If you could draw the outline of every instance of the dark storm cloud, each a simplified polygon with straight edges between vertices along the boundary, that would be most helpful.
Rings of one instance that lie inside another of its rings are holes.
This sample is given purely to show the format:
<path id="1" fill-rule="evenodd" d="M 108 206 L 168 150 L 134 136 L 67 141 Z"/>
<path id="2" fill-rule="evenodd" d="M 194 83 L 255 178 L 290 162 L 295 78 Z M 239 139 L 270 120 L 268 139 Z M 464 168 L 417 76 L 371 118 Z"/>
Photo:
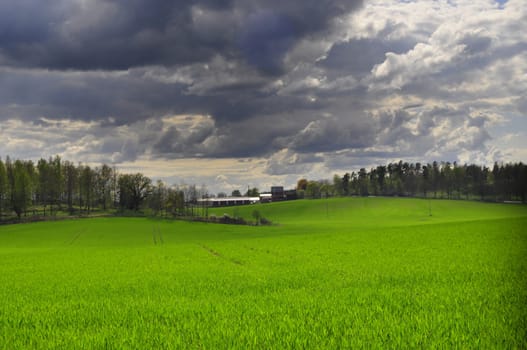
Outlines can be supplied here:
<path id="1" fill-rule="evenodd" d="M 64 21 L 71 12 L 71 6 L 68 6 L 66 1 L 56 1 L 46 6 L 39 6 L 39 2 L 34 0 L 20 0 L 18 1 L 4 1 L 0 2 L 0 38 L 1 48 L 6 51 L 15 50 L 17 46 L 29 45 L 35 43 L 45 40 L 53 34 L 54 26 Z"/>
<path id="2" fill-rule="evenodd" d="M 362 148 L 372 144 L 375 140 L 376 126 L 368 119 L 337 117 L 324 118 L 311 122 L 297 134 L 293 136 L 288 146 L 292 149 L 304 153 L 322 151 L 333 151 L 348 148 Z"/>
<path id="3" fill-rule="evenodd" d="M 15 71 L 8 70 L 0 73 L 0 83 L 4 88 L 0 89 L 0 108 L 4 113 L 0 113 L 0 120 L 14 117 L 27 120 L 43 116 L 50 118 L 63 118 L 83 120 L 103 120 L 113 117 L 118 125 L 150 117 L 170 113 L 176 109 L 175 104 L 182 111 L 190 110 L 194 99 L 190 97 L 183 98 L 182 87 L 177 85 L 166 86 L 155 82 L 148 81 L 129 75 L 121 76 L 117 75 L 96 73 L 90 74 L 63 73 Z"/>
<path id="4" fill-rule="evenodd" d="M 381 37 L 372 39 L 354 39 L 344 42 L 339 42 L 334 44 L 327 54 L 325 59 L 319 61 L 319 65 L 327 69 L 337 75 L 345 72 L 361 78 L 368 74 L 376 64 L 382 63 L 385 59 L 386 52 L 403 53 L 415 46 L 415 41 L 403 40 L 399 40 L 389 41 Z"/>
<path id="5" fill-rule="evenodd" d="M 264 114 L 269 115 L 285 110 L 294 110 L 306 101 L 301 97 L 278 96 L 262 90 L 272 81 L 264 76 L 282 73 L 284 55 L 301 39 L 328 30 L 336 16 L 341 16 L 361 5 L 359 1 L 328 0 L 324 1 L 238 1 L 234 0 L 216 1 L 129 0 L 53 1 L 22 0 L 15 2 L 1 2 L 0 7 L 0 67 L 5 66 L 1 78 L 0 102 L 1 118 L 14 118 L 29 119 L 42 116 L 46 117 L 104 121 L 110 118 L 118 125 L 173 113 L 200 113 L 214 116 L 218 127 Z M 190 80 L 162 82 L 147 77 L 150 67 L 163 67 L 170 69 L 164 76 L 174 73 L 175 67 L 196 66 L 188 75 Z M 211 64 L 217 57 L 221 57 L 220 63 L 207 71 L 200 64 Z M 229 75 L 210 79 L 223 69 Z"/>
<path id="6" fill-rule="evenodd" d="M 126 145 L 119 146 L 123 139 L 113 140 L 104 138 L 104 146 L 99 150 L 103 153 L 123 152 L 121 160 L 133 159 L 151 147 L 153 157 L 181 158 L 190 156 L 235 157 L 262 156 L 288 145 L 284 138 L 295 134 L 310 122 L 318 118 L 318 111 L 308 109 L 302 97 L 282 96 L 271 93 L 262 93 L 252 89 L 217 90 L 211 95 L 190 95 L 186 93 L 187 86 L 183 84 L 168 84 L 145 78 L 143 73 L 133 71 L 126 73 L 85 72 L 81 73 L 8 70 L 0 74 L 0 84 L 6 88 L 0 89 L 0 121 L 14 118 L 30 121 L 40 118 L 97 121 L 104 130 L 122 126 L 132 125 L 134 130 Z M 164 129 L 160 126 L 152 132 L 145 133 L 139 122 L 178 114 L 210 115 L 214 121 L 212 125 L 208 122 L 189 131 L 181 131 L 176 127 Z M 109 131 L 99 130 L 96 135 L 103 135 Z M 135 142 L 131 138 L 144 138 Z"/>
<path id="7" fill-rule="evenodd" d="M 248 62 L 259 68 L 264 72 L 271 74 L 283 73 L 282 68 L 282 60 L 285 54 L 295 42 L 305 36 L 328 28 L 331 20 L 336 16 L 341 16 L 356 7 L 362 1 L 318 1 L 308 0 L 298 4 L 294 1 L 266 1 L 264 9 L 250 14 L 242 24 L 241 48 L 242 54 Z"/>
<path id="8" fill-rule="evenodd" d="M 150 150 L 152 157 L 177 158 L 191 156 L 229 157 L 265 155 L 285 145 L 281 139 L 295 133 L 314 118 L 309 110 L 316 104 L 305 107 L 305 96 L 276 95 L 276 89 L 265 89 L 280 74 L 286 73 L 283 66 L 284 56 L 303 38 L 329 30 L 335 17 L 344 15 L 358 6 L 361 1 L 206 1 L 123 0 L 105 1 L 50 1 L 44 6 L 36 0 L 0 4 L 0 85 L 0 119 L 19 119 L 30 121 L 40 118 L 97 121 L 103 129 L 93 131 L 92 139 L 100 139 L 100 145 L 83 147 L 82 155 L 97 151 L 106 154 L 119 154 L 116 159 L 131 160 Z M 199 125 L 191 131 L 175 127 L 159 127 L 155 132 L 144 130 L 139 122 L 177 114 L 211 115 L 215 124 Z M 130 126 L 126 140 L 108 130 L 120 126 Z M 283 111 L 295 112 L 283 116 Z"/>
<path id="9" fill-rule="evenodd" d="M 177 127 L 173 126 L 164 131 L 161 137 L 154 145 L 154 150 L 158 153 L 165 155 L 170 155 L 178 157 L 190 156 L 194 156 L 202 154 L 207 151 L 203 146 L 203 143 L 214 134 L 214 130 L 213 125 L 201 125 L 186 133 L 179 131 Z"/>
<path id="10" fill-rule="evenodd" d="M 278 74 L 282 72 L 282 60 L 285 54 L 294 42 L 297 35 L 292 21 L 285 15 L 273 13 L 272 11 L 263 11 L 249 16 L 245 25 L 245 30 L 241 39 L 240 44 L 242 53 L 249 63 L 259 68 L 263 71 L 270 74 Z"/>
<path id="11" fill-rule="evenodd" d="M 56 1 L 43 6 L 39 1 L 26 1 L 27 7 L 17 6 L 0 15 L 0 22 L 4 21 L 4 16 L 15 16 L 19 21 L 13 33 L 7 28 L 3 46 L 3 53 L 10 64 L 20 66 L 41 67 L 55 69 L 126 69 L 130 67 L 151 64 L 187 62 L 207 55 L 203 47 L 194 47 L 191 27 L 191 19 L 188 5 L 179 7 L 178 2 L 161 0 L 143 1 L 93 1 L 66 7 Z M 26 38 L 19 40 L 17 32 L 25 33 Z"/>
<path id="12" fill-rule="evenodd" d="M 311 154 L 296 154 L 289 151 L 281 152 L 276 154 L 267 161 L 265 167 L 265 173 L 272 175 L 302 174 L 308 172 L 316 164 L 321 164 L 325 161 L 323 157 Z"/>
<path id="13" fill-rule="evenodd" d="M 290 141 L 289 136 L 298 132 L 299 124 L 306 123 L 309 118 L 315 118 L 306 110 L 302 115 L 284 115 L 276 114 L 268 115 L 264 118 L 257 116 L 232 122 L 224 121 L 220 123 L 216 121 L 213 126 L 211 119 L 201 123 L 189 129 L 185 127 L 174 126 L 162 131 L 153 146 L 154 153 L 166 158 L 177 158 L 200 155 L 205 155 L 211 157 L 255 157 L 268 155 L 287 146 Z"/>
<path id="14" fill-rule="evenodd" d="M 316 1 L 220 1 L 126 0 L 74 2 L 58 1 L 47 2 L 44 6 L 39 0 L 24 0 L 0 4 L 0 50 L 4 62 L 13 66 L 38 67 L 56 69 L 105 69 L 112 70 L 151 65 L 164 65 L 171 66 L 206 60 L 215 55 L 243 59 L 266 73 L 276 73 L 280 68 L 283 55 L 295 42 L 305 36 L 325 30 L 335 16 L 342 15 L 356 7 L 360 1 L 342 1 L 338 0 Z"/>

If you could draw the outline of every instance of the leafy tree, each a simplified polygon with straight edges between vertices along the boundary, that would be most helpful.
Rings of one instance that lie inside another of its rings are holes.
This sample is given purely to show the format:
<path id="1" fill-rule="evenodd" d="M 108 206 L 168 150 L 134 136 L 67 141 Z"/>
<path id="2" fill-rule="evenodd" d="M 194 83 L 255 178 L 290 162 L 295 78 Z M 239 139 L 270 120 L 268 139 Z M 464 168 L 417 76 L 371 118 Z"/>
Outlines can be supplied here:
<path id="1" fill-rule="evenodd" d="M 320 190 L 320 196 L 324 198 L 327 198 L 333 195 L 334 191 L 334 188 L 332 184 L 327 180 L 321 180 L 320 182 L 319 180 Z"/>
<path id="2" fill-rule="evenodd" d="M 350 189 L 349 187 L 351 176 L 349 173 L 345 173 L 342 178 L 342 187 L 343 195 L 348 196 L 350 193 Z"/>
<path id="3" fill-rule="evenodd" d="M 65 183 L 66 200 L 69 213 L 73 215 L 73 206 L 74 196 L 79 193 L 77 192 L 78 184 L 78 171 L 74 164 L 68 161 L 65 161 L 62 168 L 63 170 L 63 176 Z"/>
<path id="4" fill-rule="evenodd" d="M 174 216 L 179 215 L 185 215 L 185 201 L 184 192 L 176 188 L 169 188 L 167 195 L 167 210 L 170 214 Z"/>
<path id="5" fill-rule="evenodd" d="M 379 194 L 378 179 L 377 169 L 376 168 L 372 168 L 369 173 L 369 192 L 375 194 L 373 195 L 377 195 Z"/>
<path id="6" fill-rule="evenodd" d="M 386 173 L 387 171 L 386 166 L 378 166 L 376 170 L 377 170 L 377 180 L 379 191 L 381 194 L 385 194 L 385 181 Z"/>
<path id="7" fill-rule="evenodd" d="M 359 187 L 360 195 L 362 196 L 366 196 L 369 194 L 368 189 L 368 175 L 365 168 L 361 168 L 359 171 L 358 176 Z"/>
<path id="8" fill-rule="evenodd" d="M 305 194 L 307 198 L 315 199 L 317 198 L 321 198 L 321 184 L 317 181 L 309 181 L 306 188 Z"/>
<path id="9" fill-rule="evenodd" d="M 95 184 L 95 180 L 96 176 L 94 171 L 88 166 L 83 166 L 79 165 L 78 172 L 79 170 L 79 206 L 85 209 L 89 214 L 93 206 L 94 192 Z"/>
<path id="10" fill-rule="evenodd" d="M 439 189 L 440 181 L 440 172 L 439 165 L 437 161 L 432 162 L 432 171 L 431 176 L 432 184 L 432 188 L 434 192 L 434 198 L 437 198 L 437 193 Z"/>
<path id="11" fill-rule="evenodd" d="M 56 156 L 55 158 L 48 158 L 50 160 L 40 159 L 37 164 L 37 170 L 38 174 L 34 174 L 37 179 L 38 184 L 37 189 L 37 198 L 39 203 L 44 205 L 45 207 L 49 205 L 52 214 L 53 209 L 53 205 L 57 205 L 60 204 L 60 200 L 63 193 L 64 184 L 62 168 L 62 163 L 60 157 Z M 32 177 L 32 172 L 28 170 L 28 174 Z"/>
<path id="12" fill-rule="evenodd" d="M 62 168 L 62 162 L 60 157 L 57 155 L 54 159 L 50 158 L 49 162 L 50 168 L 50 182 L 51 186 L 50 193 L 51 205 L 60 205 L 61 196 L 64 192 L 64 182 Z"/>
<path id="13" fill-rule="evenodd" d="M 402 192 L 409 196 L 413 196 L 416 194 L 418 181 L 417 180 L 417 173 L 416 166 L 412 163 L 404 162 L 402 166 L 402 179 L 403 187 Z"/>
<path id="14" fill-rule="evenodd" d="M 155 215 L 156 215 L 167 207 L 167 203 L 168 191 L 165 184 L 159 179 L 156 184 L 157 185 L 152 186 L 150 196 L 148 197 L 148 201 L 149 207 L 153 210 Z"/>
<path id="15" fill-rule="evenodd" d="M 111 185 L 111 197 L 114 208 L 118 208 L 118 173 L 116 167 L 114 166 L 112 170 Z"/>
<path id="16" fill-rule="evenodd" d="M 20 220 L 22 213 L 26 212 L 28 206 L 31 200 L 31 180 L 26 167 L 24 163 L 20 160 L 16 160 L 13 165 L 12 177 L 11 200 L 11 206 L 13 210 L 16 214 Z"/>
<path id="17" fill-rule="evenodd" d="M 444 188 L 447 194 L 447 198 L 450 199 L 452 194 L 452 190 L 454 186 L 454 172 L 449 162 L 445 162 L 447 163 L 444 163 L 441 170 L 442 174 L 442 178 L 444 182 Z"/>
<path id="18" fill-rule="evenodd" d="M 298 198 L 303 198 L 305 197 L 306 189 L 307 191 L 308 180 L 304 178 L 300 179 L 297 182 L 296 190 Z"/>
<path id="19" fill-rule="evenodd" d="M 232 197 L 241 197 L 242 195 L 240 191 L 238 190 L 233 190 L 231 194 Z"/>
<path id="20" fill-rule="evenodd" d="M 5 166 L 1 159 L 0 160 L 0 220 L 1 218 L 3 213 L 6 208 L 5 208 L 7 205 L 7 201 L 9 197 L 8 194 L 8 187 L 9 189 L 8 182 L 7 171 Z"/>
<path id="21" fill-rule="evenodd" d="M 98 169 L 96 169 L 96 184 L 98 200 L 97 200 L 100 205 L 102 205 L 103 210 L 107 209 L 112 200 L 111 196 L 113 175 L 113 170 L 108 165 L 104 164 Z"/>
<path id="22" fill-rule="evenodd" d="M 340 196 L 344 195 L 342 180 L 342 179 L 339 175 L 335 174 L 333 177 L 333 187 L 335 195 Z"/>
<path id="23" fill-rule="evenodd" d="M 45 207 L 50 204 L 51 178 L 51 172 L 47 160 L 42 158 L 37 162 L 38 178 L 37 195 L 37 199 L 40 205 L 41 203 Z"/>
<path id="24" fill-rule="evenodd" d="M 119 177 L 119 185 L 120 203 L 121 207 L 137 211 L 139 210 L 142 204 L 151 192 L 151 180 L 147 177 L 140 173 L 134 174 L 124 174 Z"/>
<path id="25" fill-rule="evenodd" d="M 359 189 L 358 174 L 354 171 L 352 171 L 350 175 L 349 193 L 352 195 L 358 195 L 359 193 Z"/>
<path id="26" fill-rule="evenodd" d="M 518 165 L 520 168 L 518 172 L 519 192 L 521 200 L 525 203 L 527 199 L 527 165 L 524 164 L 520 162 Z"/>
<path id="27" fill-rule="evenodd" d="M 457 198 L 460 199 L 463 194 L 467 196 L 468 192 L 466 188 L 466 165 L 464 166 L 459 166 L 455 161 L 454 163 L 454 169 L 453 167 L 454 177 L 453 181 L 457 194 Z"/>
<path id="28" fill-rule="evenodd" d="M 423 174 L 422 172 L 423 179 L 422 183 L 423 195 L 426 199 L 427 195 L 427 192 L 430 186 L 431 181 L 430 166 L 429 164 L 425 166 L 423 166 Z"/>
<path id="29" fill-rule="evenodd" d="M 254 187 L 255 188 L 249 189 L 246 193 L 246 197 L 259 197 L 260 194 L 258 188 Z"/>
<path id="30" fill-rule="evenodd" d="M 298 180 L 296 189 L 298 190 L 296 191 L 305 191 L 307 189 L 308 181 L 307 179 L 303 178 L 299 180 Z"/>

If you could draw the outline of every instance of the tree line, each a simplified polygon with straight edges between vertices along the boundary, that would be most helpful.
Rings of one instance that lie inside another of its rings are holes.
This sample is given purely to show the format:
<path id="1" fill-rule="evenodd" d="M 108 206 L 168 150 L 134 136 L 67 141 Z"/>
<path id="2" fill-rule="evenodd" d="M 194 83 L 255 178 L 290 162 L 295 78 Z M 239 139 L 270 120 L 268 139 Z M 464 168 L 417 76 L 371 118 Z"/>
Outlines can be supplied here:
<path id="1" fill-rule="evenodd" d="M 207 195 L 205 185 L 199 188 L 194 185 L 168 186 L 160 180 L 153 184 L 151 179 L 140 173 L 119 173 L 116 168 L 103 164 L 97 167 L 65 161 L 58 156 L 40 160 L 36 163 L 30 160 L 11 159 L 8 155 L 4 161 L 0 158 L 0 220 L 15 217 L 19 219 L 23 216 L 53 216 L 59 213 L 72 215 L 91 214 L 97 211 L 106 212 L 110 210 L 123 212 L 130 211 L 148 210 L 155 215 L 193 215 L 197 209 L 197 199 Z"/>
<path id="2" fill-rule="evenodd" d="M 411 163 L 401 161 L 373 167 L 369 170 L 362 168 L 357 172 L 346 173 L 341 176 L 335 174 L 332 180 L 310 181 L 306 179 L 300 179 L 297 184 L 297 191 L 300 198 L 321 198 L 329 196 L 401 196 L 431 198 L 464 199 L 476 199 L 488 201 L 517 201 L 526 202 L 527 194 L 527 166 L 522 163 L 495 163 L 492 168 L 486 166 L 471 164 L 460 165 L 455 162 Z"/>
<path id="3" fill-rule="evenodd" d="M 136 213 L 141 210 L 147 210 L 154 215 L 183 216 L 207 215 L 207 208 L 198 206 L 198 198 L 210 197 L 205 186 L 188 185 L 170 186 L 161 181 L 154 182 L 141 173 L 119 173 L 116 168 L 103 164 L 97 168 L 62 160 L 58 155 L 36 162 L 10 158 L 0 159 L 0 220 L 30 216 L 51 216 L 61 214 L 78 215 L 112 211 Z M 401 161 L 368 169 L 362 168 L 358 171 L 334 176 L 332 180 L 311 181 L 306 179 L 300 179 L 297 184 L 298 198 L 322 198 L 332 196 L 403 196 L 428 198 L 473 199 L 497 201 L 517 201 L 526 202 L 527 192 L 527 166 L 522 163 L 495 163 L 492 168 L 473 164 L 460 165 L 454 162 L 412 163 Z M 258 189 L 254 188 L 247 191 L 246 196 L 258 196 Z M 242 196 L 237 190 L 233 195 Z"/>

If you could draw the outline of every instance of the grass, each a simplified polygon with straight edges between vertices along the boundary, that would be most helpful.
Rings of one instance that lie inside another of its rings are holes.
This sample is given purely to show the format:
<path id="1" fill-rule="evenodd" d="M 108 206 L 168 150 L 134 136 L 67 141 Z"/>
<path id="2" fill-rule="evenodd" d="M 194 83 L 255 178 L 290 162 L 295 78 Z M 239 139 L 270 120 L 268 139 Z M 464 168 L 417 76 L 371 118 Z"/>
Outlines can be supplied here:
<path id="1" fill-rule="evenodd" d="M 265 217 L 280 225 L 259 227 L 165 221 L 142 218 L 103 218 L 0 226 L 0 349 L 88 348 L 92 349 L 153 348 L 414 348 L 527 348 L 527 230 L 527 207 L 518 205 L 503 205 L 456 201 L 431 201 L 433 216 L 429 215 L 429 202 L 424 200 L 377 198 L 351 198 L 326 200 L 285 202 L 266 205 L 216 209 L 218 216 L 232 212 L 250 219 L 255 207 Z"/>

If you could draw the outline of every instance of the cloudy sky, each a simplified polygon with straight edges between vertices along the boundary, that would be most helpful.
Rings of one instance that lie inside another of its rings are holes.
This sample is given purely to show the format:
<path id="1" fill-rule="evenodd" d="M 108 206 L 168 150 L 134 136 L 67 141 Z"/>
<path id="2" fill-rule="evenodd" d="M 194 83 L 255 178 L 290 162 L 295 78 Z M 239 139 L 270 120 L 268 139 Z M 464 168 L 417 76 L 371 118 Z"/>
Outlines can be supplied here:
<path id="1" fill-rule="evenodd" d="M 415 0 L 184 0 L 0 0 L 0 156 L 35 160 L 57 154 L 68 160 L 92 164 L 114 164 L 123 171 L 140 171 L 154 179 L 161 178 L 170 183 L 204 183 L 213 192 L 256 186 L 264 190 L 272 184 L 294 185 L 300 177 L 317 179 L 401 159 L 424 162 L 439 160 L 489 164 L 495 161 L 527 161 L 527 5 L 524 0 Z"/>

